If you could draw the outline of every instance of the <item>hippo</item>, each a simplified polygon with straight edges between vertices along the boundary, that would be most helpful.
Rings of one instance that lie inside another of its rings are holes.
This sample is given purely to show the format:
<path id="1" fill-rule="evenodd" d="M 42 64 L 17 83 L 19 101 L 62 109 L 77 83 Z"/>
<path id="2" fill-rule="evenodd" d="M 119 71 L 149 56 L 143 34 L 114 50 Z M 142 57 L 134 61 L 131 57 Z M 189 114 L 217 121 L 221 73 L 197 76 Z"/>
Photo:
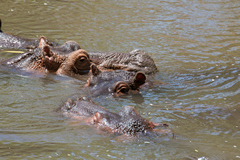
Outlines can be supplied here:
<path id="1" fill-rule="evenodd" d="M 89 57 L 88 53 L 84 50 L 82 49 L 80 49 L 74 52 L 70 53 L 66 60 L 61 64 L 59 68 L 56 72 L 56 74 L 61 75 L 65 75 L 77 78 L 80 75 L 88 74 L 90 70 L 90 66 L 92 65 L 90 60 Z"/>
<path id="2" fill-rule="evenodd" d="M 15 49 L 34 49 L 38 47 L 40 40 L 38 39 L 34 39 L 24 38 L 13 35 L 6 33 L 4 33 L 1 29 L 1 27 L 2 23 L 0 18 L 0 48 Z M 47 40 L 46 44 L 47 43 L 50 47 L 51 46 L 57 45 L 57 43 L 51 42 Z"/>
<path id="3" fill-rule="evenodd" d="M 105 108 L 97 105 L 89 99 L 85 97 L 83 97 L 76 100 L 74 100 L 70 99 L 57 109 L 56 111 L 66 116 L 71 117 L 75 119 L 80 119 L 92 126 L 94 126 L 101 131 L 108 133 L 115 133 L 120 135 L 135 136 L 139 134 L 147 135 L 148 131 L 149 132 L 159 131 L 155 127 L 165 127 L 169 126 L 165 123 L 154 123 L 144 118 L 138 114 L 134 107 L 130 106 L 126 106 L 122 108 L 119 112 L 115 113 L 109 111 Z"/>
<path id="4" fill-rule="evenodd" d="M 39 48 L 39 47 L 42 48 L 44 46 L 48 45 L 52 51 L 59 55 L 61 55 L 67 57 L 69 56 L 69 54 L 82 48 L 80 46 L 77 42 L 73 41 L 68 41 L 63 44 L 64 45 L 56 46 L 49 46 L 47 42 L 49 41 L 43 36 L 41 36 L 39 40 L 39 45 L 36 47 Z M 33 49 L 35 49 L 34 47 Z"/>
<path id="5" fill-rule="evenodd" d="M 21 49 L 30 50 L 35 49 L 39 47 L 39 44 L 42 37 L 40 37 L 40 39 L 32 39 L 20 37 L 9 34 L 2 32 L 1 27 L 1 18 L 0 21 L 0 48 L 11 49 Z M 45 43 L 50 46 L 51 49 L 55 52 L 59 54 L 67 54 L 77 50 L 81 48 L 77 42 L 73 41 L 68 41 L 62 45 L 61 46 L 57 43 L 49 41 L 49 40 L 44 37 L 45 40 Z"/>
<path id="6" fill-rule="evenodd" d="M 68 56 L 69 54 L 70 53 L 71 53 L 80 49 L 81 49 L 80 45 L 76 42 L 74 41 L 69 41 L 65 42 L 63 45 L 57 46 L 50 46 L 51 50 L 58 54 Z M 47 44 L 46 41 L 45 43 Z"/>
<path id="7" fill-rule="evenodd" d="M 158 70 L 153 59 L 147 54 L 144 51 L 137 49 L 127 53 L 106 52 L 89 52 L 89 54 L 91 61 L 99 67 L 99 69 L 104 70 L 112 69 L 113 70 L 122 70 L 133 71 L 137 72 L 140 71 L 148 75 L 152 74 L 157 72 Z"/>
<path id="8" fill-rule="evenodd" d="M 104 71 L 99 70 L 96 65 L 92 64 L 91 66 L 90 73 L 91 73 L 86 85 L 85 86 L 90 89 L 90 93 L 95 96 L 106 94 L 111 94 L 114 96 L 119 96 L 124 95 L 130 93 L 138 93 L 139 91 L 140 86 L 144 84 L 146 79 L 146 75 L 142 72 L 133 72 L 124 70 Z"/>
<path id="9" fill-rule="evenodd" d="M 44 73 L 55 73 L 57 74 L 71 76 L 77 74 L 85 74 L 88 70 L 89 72 L 90 68 L 91 62 L 90 62 L 88 53 L 84 50 L 83 49 L 79 49 L 68 54 L 57 54 L 62 52 L 62 49 L 61 51 L 56 53 L 52 50 L 50 46 L 46 44 L 46 40 L 44 36 L 40 38 L 40 43 L 38 44 L 38 48 L 36 48 L 14 57 L 6 60 L 2 62 L 2 65 L 15 67 L 18 68 L 29 71 L 38 71 Z M 59 46 L 59 48 L 63 49 L 65 47 L 63 46 Z M 56 47 L 55 50 L 57 50 Z"/>

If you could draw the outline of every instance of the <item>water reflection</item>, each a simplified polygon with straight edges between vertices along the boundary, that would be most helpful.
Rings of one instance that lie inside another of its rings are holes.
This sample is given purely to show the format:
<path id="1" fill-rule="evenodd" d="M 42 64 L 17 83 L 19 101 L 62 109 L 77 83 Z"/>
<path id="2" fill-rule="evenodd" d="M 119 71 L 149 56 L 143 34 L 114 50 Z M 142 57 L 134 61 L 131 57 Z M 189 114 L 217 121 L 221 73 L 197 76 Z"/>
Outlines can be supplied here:
<path id="1" fill-rule="evenodd" d="M 88 51 L 114 51 L 125 52 L 138 48 L 146 51 L 153 57 L 159 69 L 158 73 L 152 81 L 164 81 L 166 85 L 157 84 L 141 90 L 141 95 L 127 96 L 123 98 L 116 98 L 105 96 L 92 98 L 97 103 L 116 113 L 122 106 L 133 105 L 142 116 L 154 122 L 167 122 L 176 134 L 176 139 L 148 138 L 129 143 L 117 143 L 112 136 L 95 133 L 94 129 L 81 125 L 72 125 L 70 120 L 55 113 L 54 110 L 69 98 L 76 95 L 81 96 L 85 94 L 82 90 L 87 78 L 77 81 L 53 75 L 40 77 L 29 75 L 23 75 L 0 67 L 0 91 L 1 99 L 0 104 L 2 108 L 0 115 L 2 121 L 0 132 L 1 153 L 2 157 L 11 158 L 35 157 L 42 158 L 60 158 L 105 159 L 113 158 L 136 159 L 238 159 L 240 155 L 239 146 L 239 85 L 239 47 L 240 43 L 239 34 L 239 28 L 240 6 L 238 2 L 233 0 L 212 2 L 202 1 L 136 1 L 83 1 L 79 2 L 73 1 L 37 1 L 27 2 L 10 0 L 6 2 L 0 2 L 1 16 L 3 23 L 2 30 L 9 33 L 28 38 L 34 38 L 44 35 L 49 39 L 63 44 L 66 40 L 73 40 L 79 43 L 82 48 Z M 0 50 L 0 59 L 8 58 L 14 55 Z"/>

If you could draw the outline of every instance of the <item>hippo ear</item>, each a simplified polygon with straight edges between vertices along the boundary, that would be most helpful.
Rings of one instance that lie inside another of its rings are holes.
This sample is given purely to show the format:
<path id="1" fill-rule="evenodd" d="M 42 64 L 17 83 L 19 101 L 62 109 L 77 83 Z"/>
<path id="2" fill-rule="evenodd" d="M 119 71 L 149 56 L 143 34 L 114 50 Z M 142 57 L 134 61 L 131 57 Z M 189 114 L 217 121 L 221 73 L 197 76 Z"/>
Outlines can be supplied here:
<path id="1" fill-rule="evenodd" d="M 134 85 L 136 88 L 134 89 L 138 89 L 137 88 L 145 83 L 146 77 L 144 73 L 140 72 L 138 72 L 135 76 L 133 80 Z"/>
<path id="2" fill-rule="evenodd" d="M 92 73 L 94 76 L 98 76 L 101 72 L 94 63 L 93 65 L 92 63 L 91 68 Z"/>
<path id="3" fill-rule="evenodd" d="M 41 48 L 45 46 L 46 44 L 47 46 L 47 41 L 45 37 L 43 36 L 41 36 L 39 42 L 39 48 Z"/>
<path id="4" fill-rule="evenodd" d="M 135 49 L 129 52 L 131 54 L 140 54 L 142 51 L 139 49 Z"/>

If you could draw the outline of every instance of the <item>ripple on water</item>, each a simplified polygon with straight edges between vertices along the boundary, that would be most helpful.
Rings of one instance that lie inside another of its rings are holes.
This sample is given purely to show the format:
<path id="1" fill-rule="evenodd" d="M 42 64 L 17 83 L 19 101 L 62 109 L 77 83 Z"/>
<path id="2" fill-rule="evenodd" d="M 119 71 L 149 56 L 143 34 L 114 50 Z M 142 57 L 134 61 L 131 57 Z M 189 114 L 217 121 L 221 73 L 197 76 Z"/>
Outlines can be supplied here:
<path id="1" fill-rule="evenodd" d="M 104 2 L 84 1 L 78 2 L 50 1 L 46 2 L 38 1 L 27 2 L 19 1 L 7 1 L 1 4 L 3 26 L 1 30 L 17 35 L 32 38 L 42 35 L 61 44 L 68 40 L 73 40 L 78 42 L 82 48 L 91 51 L 114 51 L 125 52 L 138 48 L 142 49 L 149 53 L 155 60 L 159 70 L 155 78 L 150 78 L 157 83 L 141 90 L 141 96 L 127 96 L 123 98 L 117 98 L 102 96 L 93 98 L 95 102 L 114 112 L 119 111 L 123 105 L 132 105 L 144 117 L 156 123 L 165 122 L 169 124 L 169 128 L 175 132 L 175 139 L 153 137 L 143 138 L 138 141 L 123 143 L 117 143 L 114 136 L 101 134 L 92 128 L 55 113 L 54 110 L 70 97 L 85 95 L 82 89 L 86 79 L 78 81 L 62 79 L 54 76 L 38 76 L 17 74 L 0 69 L 1 120 L 0 141 L 5 145 L 0 145 L 2 156 L 8 158 L 52 158 L 107 159 L 112 158 L 121 159 L 232 159 L 239 158 L 239 103 L 239 65 L 240 61 L 239 50 L 239 23 L 240 7 L 238 1 L 219 1 L 215 2 L 201 1 L 147 1 L 112 1 Z M 0 59 L 7 58 L 13 55 L 0 52 Z M 162 80 L 166 85 L 158 84 Z"/>

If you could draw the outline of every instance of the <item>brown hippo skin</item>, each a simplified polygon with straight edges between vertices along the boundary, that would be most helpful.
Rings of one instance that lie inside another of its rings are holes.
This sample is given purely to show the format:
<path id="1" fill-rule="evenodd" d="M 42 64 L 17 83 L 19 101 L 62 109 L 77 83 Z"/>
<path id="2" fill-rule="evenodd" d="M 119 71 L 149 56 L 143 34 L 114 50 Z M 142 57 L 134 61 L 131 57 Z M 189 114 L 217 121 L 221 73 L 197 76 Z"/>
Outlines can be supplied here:
<path id="1" fill-rule="evenodd" d="M 139 87 L 145 83 L 146 77 L 144 73 L 140 72 L 132 72 L 124 70 L 104 71 L 100 71 L 95 65 L 91 65 L 90 76 L 85 86 L 89 89 L 91 94 L 95 96 L 97 96 L 107 94 L 112 94 L 115 96 L 119 96 L 131 93 L 138 93 L 139 91 Z"/>
<path id="2" fill-rule="evenodd" d="M 11 67 L 20 68 L 24 70 L 31 71 L 37 71 L 45 73 L 52 72 L 56 72 L 61 64 L 66 58 L 67 57 L 57 55 L 57 54 L 51 51 L 50 47 L 46 45 L 41 48 L 38 48 L 32 51 L 27 52 L 6 60 L 2 62 L 1 61 L 2 65 Z"/>
<path id="3" fill-rule="evenodd" d="M 76 51 L 69 54 L 66 60 L 61 64 L 59 68 L 56 72 L 57 74 L 61 75 L 65 75 L 73 77 L 76 77 L 80 75 L 87 74 L 89 73 L 91 64 L 88 53 L 84 50 L 82 49 L 80 49 Z"/>
<path id="4" fill-rule="evenodd" d="M 156 73 L 158 70 L 153 59 L 147 54 L 144 51 L 137 49 L 127 53 L 106 52 L 89 52 L 90 59 L 97 65 L 99 69 L 104 70 L 108 69 L 119 70 L 135 71 L 136 72 L 140 71 L 148 75 L 151 74 Z"/>
<path id="5" fill-rule="evenodd" d="M 96 105 L 95 103 L 88 99 L 84 97 L 85 98 L 80 98 L 75 101 L 71 100 L 69 100 L 63 104 L 60 108 L 57 109 L 57 113 L 58 111 L 66 116 L 72 117 L 76 119 L 80 119 L 85 121 L 87 124 L 92 125 L 96 127 L 100 130 L 109 133 L 116 133 L 122 135 L 132 136 L 136 136 L 138 134 L 142 134 L 146 136 L 147 132 L 155 131 L 156 126 L 157 127 L 167 127 L 168 125 L 164 123 L 160 124 L 156 123 L 154 123 L 140 116 L 134 108 L 130 106 L 126 106 L 121 109 L 118 113 L 114 113 L 109 111 L 103 107 Z"/>
<path id="6" fill-rule="evenodd" d="M 68 54 L 58 54 L 53 51 L 52 50 L 49 45 L 47 45 L 44 37 L 40 37 L 40 42 L 38 45 L 39 47 L 35 49 L 19 55 L 15 57 L 6 60 L 2 62 L 2 65 L 7 66 L 18 68 L 29 71 L 36 71 L 44 73 L 55 73 L 63 75 L 71 76 L 75 74 L 79 74 L 83 73 L 83 74 L 90 70 L 90 62 L 88 53 L 85 50 L 81 49 L 75 51 Z"/>

